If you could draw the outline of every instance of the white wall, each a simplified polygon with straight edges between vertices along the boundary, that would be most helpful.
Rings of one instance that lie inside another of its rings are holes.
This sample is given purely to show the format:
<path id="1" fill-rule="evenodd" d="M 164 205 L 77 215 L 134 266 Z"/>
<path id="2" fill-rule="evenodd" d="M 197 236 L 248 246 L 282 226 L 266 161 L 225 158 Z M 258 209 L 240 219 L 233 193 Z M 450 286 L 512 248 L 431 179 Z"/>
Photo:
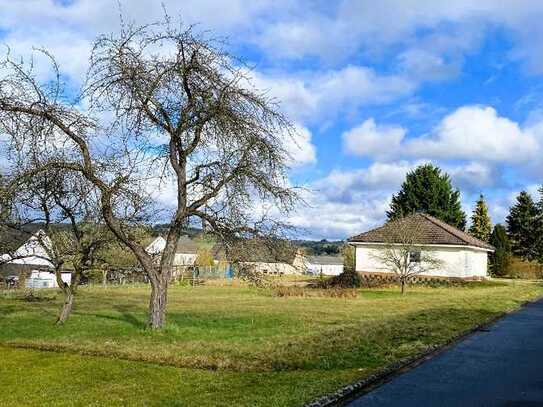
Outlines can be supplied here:
<path id="1" fill-rule="evenodd" d="M 334 275 L 340 275 L 343 271 L 343 265 L 341 264 L 338 265 L 334 264 L 325 264 L 327 265 L 308 263 L 307 265 L 307 269 L 309 273 L 313 274 Z"/>
<path id="2" fill-rule="evenodd" d="M 487 252 L 479 249 L 467 247 L 457 247 L 437 246 L 435 247 L 427 247 L 421 248 L 421 251 L 427 252 L 435 258 L 441 260 L 442 264 L 439 268 L 421 274 L 432 276 L 457 277 L 465 278 L 470 277 L 487 277 Z M 380 260 L 373 257 L 380 251 L 384 249 L 382 245 L 363 244 L 365 245 L 356 245 L 356 271 L 363 272 L 394 272 L 386 267 Z"/>
<path id="3" fill-rule="evenodd" d="M 174 259 L 174 265 L 177 266 L 189 266 L 194 265 L 195 261 L 197 257 L 197 254 L 180 253 L 176 253 Z"/>
<path id="4" fill-rule="evenodd" d="M 301 271 L 292 265 L 285 263 L 278 263 L 256 262 L 242 262 L 240 265 L 252 268 L 254 272 L 265 274 L 278 275 L 301 274 Z"/>
<path id="5" fill-rule="evenodd" d="M 26 280 L 26 284 L 27 288 L 57 288 L 58 286 L 55 274 L 51 272 L 34 270 L 31 273 L 30 277 Z M 61 277 L 64 282 L 71 285 L 71 273 L 61 273 Z"/>

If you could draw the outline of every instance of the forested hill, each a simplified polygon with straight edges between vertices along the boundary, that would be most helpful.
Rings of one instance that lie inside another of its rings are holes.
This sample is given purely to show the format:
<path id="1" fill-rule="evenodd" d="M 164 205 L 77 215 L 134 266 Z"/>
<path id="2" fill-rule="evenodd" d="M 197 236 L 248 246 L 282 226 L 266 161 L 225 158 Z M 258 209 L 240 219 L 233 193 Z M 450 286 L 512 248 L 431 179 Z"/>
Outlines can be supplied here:
<path id="1" fill-rule="evenodd" d="M 166 236 L 167 232 L 168 232 L 169 224 L 156 224 L 151 227 L 151 232 L 153 236 Z M 189 227 L 183 229 L 183 233 L 181 234 L 187 235 L 192 238 L 201 234 L 202 233 L 202 229 L 198 228 Z"/>
<path id="2" fill-rule="evenodd" d="M 329 255 L 331 256 L 340 255 L 343 247 L 345 243 L 344 241 L 329 241 L 324 239 L 319 241 L 303 240 L 294 240 L 293 243 L 305 249 L 307 255 Z"/>

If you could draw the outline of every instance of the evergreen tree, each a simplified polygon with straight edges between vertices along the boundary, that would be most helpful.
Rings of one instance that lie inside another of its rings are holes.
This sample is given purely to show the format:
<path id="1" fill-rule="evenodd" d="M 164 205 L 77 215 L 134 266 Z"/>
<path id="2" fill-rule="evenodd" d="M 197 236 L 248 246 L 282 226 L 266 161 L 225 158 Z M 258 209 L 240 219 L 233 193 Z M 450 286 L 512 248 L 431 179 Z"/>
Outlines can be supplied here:
<path id="1" fill-rule="evenodd" d="M 507 225 L 507 231 L 511 244 L 512 252 L 523 259 L 531 261 L 537 258 L 537 223 L 539 216 L 537 207 L 532 198 L 525 190 L 518 195 L 516 204 L 510 210 L 510 212 L 506 219 Z"/>
<path id="2" fill-rule="evenodd" d="M 477 202 L 471 218 L 471 226 L 469 230 L 470 234 L 475 237 L 488 243 L 492 231 L 492 227 L 491 220 L 488 213 L 488 207 L 486 203 L 482 194 L 481 194 Z"/>
<path id="3" fill-rule="evenodd" d="M 505 227 L 498 223 L 494 228 L 490 237 L 490 243 L 495 247 L 495 252 L 490 257 L 490 271 L 493 276 L 505 276 L 509 274 L 511 259 L 511 246 Z"/>
<path id="4" fill-rule="evenodd" d="M 535 239 L 534 246 L 534 258 L 541 264 L 543 264 L 543 185 L 538 188 L 539 199 L 536 204 L 536 208 L 537 214 L 534 221 L 533 226 L 533 238 Z"/>
<path id="5" fill-rule="evenodd" d="M 423 212 L 440 219 L 445 222 L 462 230 L 465 228 L 466 220 L 466 216 L 461 207 L 459 190 L 453 188 L 451 184 L 450 177 L 446 174 L 441 172 L 439 168 L 431 164 L 425 164 L 408 173 L 404 182 L 398 194 L 393 195 L 390 209 L 387 213 L 388 220 L 396 219 L 417 212 Z"/>

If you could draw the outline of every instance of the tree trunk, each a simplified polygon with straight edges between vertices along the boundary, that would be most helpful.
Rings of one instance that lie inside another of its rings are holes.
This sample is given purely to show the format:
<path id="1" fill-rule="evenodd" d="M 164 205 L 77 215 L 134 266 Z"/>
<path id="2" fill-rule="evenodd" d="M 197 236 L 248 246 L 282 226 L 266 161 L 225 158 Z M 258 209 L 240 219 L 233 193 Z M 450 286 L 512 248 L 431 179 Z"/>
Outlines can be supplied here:
<path id="1" fill-rule="evenodd" d="M 152 329 L 160 329 L 164 327 L 166 319 L 167 292 L 168 286 L 168 279 L 163 275 L 160 274 L 151 279 L 151 294 L 149 308 L 149 315 L 148 326 Z"/>
<path id="2" fill-rule="evenodd" d="M 402 278 L 401 283 L 401 294 L 403 295 L 405 292 L 405 282 Z"/>
<path id="3" fill-rule="evenodd" d="M 57 284 L 62 291 L 64 296 L 64 301 L 58 317 L 56 321 L 56 325 L 62 325 L 66 322 L 72 311 L 75 293 L 79 283 L 82 272 L 81 270 L 76 268 L 72 274 L 71 283 L 69 284 L 65 283 L 62 279 L 62 275 L 61 271 L 62 267 L 62 263 L 58 263 L 55 268 L 55 273 Z"/>
<path id="4" fill-rule="evenodd" d="M 57 325 L 61 325 L 64 324 L 70 315 L 72 310 L 74 297 L 74 293 L 69 285 L 65 284 L 62 290 L 64 294 L 64 301 L 59 315 L 56 322 Z"/>

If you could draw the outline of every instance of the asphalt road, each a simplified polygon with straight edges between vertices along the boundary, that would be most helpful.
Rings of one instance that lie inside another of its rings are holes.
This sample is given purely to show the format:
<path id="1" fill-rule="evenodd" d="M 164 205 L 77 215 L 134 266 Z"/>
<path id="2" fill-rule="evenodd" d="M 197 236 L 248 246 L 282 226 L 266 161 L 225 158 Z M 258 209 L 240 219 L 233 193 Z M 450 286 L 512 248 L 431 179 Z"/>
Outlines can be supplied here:
<path id="1" fill-rule="evenodd" d="M 349 407 L 386 406 L 440 406 L 491 406 L 528 407 L 543 406 L 543 299 L 500 320 L 489 328 L 488 332 L 480 331 L 430 360 L 399 376 L 348 404 Z"/>

